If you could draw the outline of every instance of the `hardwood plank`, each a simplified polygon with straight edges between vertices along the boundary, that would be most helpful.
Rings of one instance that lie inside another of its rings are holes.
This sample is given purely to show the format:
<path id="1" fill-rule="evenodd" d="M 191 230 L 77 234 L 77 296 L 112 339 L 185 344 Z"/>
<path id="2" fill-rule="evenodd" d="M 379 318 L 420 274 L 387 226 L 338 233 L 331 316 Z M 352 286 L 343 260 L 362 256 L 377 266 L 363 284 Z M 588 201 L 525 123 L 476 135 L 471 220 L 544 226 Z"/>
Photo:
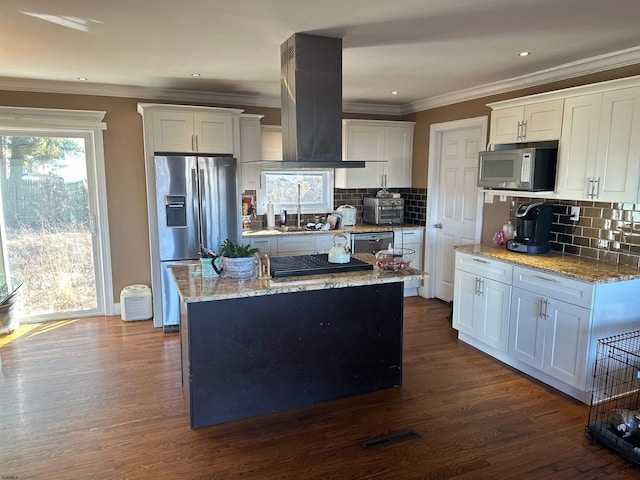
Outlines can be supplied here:
<path id="1" fill-rule="evenodd" d="M 19 336 L 3 338 L 0 348 L 0 476 L 22 479 L 146 478 L 163 479 L 467 479 L 638 478 L 639 469 L 605 447 L 591 444 L 583 435 L 589 408 L 459 342 L 446 317 L 450 307 L 442 302 L 413 297 L 405 299 L 403 387 L 191 431 L 181 385 L 179 335 L 162 333 L 149 322 L 122 322 L 119 317 L 99 317 L 40 325 Z M 362 450 L 360 441 L 408 429 L 414 429 L 422 437 L 377 449 Z"/>

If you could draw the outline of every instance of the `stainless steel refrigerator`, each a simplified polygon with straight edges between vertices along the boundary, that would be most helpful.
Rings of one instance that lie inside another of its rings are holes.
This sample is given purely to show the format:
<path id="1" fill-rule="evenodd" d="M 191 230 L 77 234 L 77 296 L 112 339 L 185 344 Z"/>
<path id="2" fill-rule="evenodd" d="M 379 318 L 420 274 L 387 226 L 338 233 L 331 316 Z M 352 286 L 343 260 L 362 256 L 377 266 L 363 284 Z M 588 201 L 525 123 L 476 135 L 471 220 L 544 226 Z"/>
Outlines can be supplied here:
<path id="1" fill-rule="evenodd" d="M 217 251 L 224 240 L 228 238 L 235 242 L 239 242 L 241 233 L 241 215 L 238 189 L 237 170 L 237 160 L 231 156 L 219 155 L 196 155 L 162 154 L 158 153 L 154 156 L 159 256 L 160 262 L 163 328 L 165 332 L 175 331 L 179 330 L 179 297 L 169 267 L 172 263 L 197 260 L 201 249 Z"/>

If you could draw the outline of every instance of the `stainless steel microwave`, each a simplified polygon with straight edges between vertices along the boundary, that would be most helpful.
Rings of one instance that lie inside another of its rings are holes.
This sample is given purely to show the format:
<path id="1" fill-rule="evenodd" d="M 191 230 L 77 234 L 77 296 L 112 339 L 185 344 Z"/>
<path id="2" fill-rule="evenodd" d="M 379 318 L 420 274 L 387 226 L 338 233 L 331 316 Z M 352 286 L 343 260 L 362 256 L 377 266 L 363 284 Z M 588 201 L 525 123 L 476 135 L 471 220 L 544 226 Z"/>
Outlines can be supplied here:
<path id="1" fill-rule="evenodd" d="M 478 187 L 490 189 L 497 189 L 527 191 L 553 191 L 555 187 L 557 156 L 557 148 L 535 147 L 506 150 L 483 151 L 479 153 L 478 174 Z"/>

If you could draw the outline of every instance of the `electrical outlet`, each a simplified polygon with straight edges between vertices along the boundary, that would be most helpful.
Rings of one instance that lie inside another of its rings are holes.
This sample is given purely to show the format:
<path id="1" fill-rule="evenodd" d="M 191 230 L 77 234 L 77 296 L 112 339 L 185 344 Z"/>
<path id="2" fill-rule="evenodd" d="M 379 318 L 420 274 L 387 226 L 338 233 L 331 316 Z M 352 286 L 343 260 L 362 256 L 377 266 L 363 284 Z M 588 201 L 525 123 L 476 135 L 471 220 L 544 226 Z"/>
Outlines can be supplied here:
<path id="1" fill-rule="evenodd" d="M 500 198 L 499 196 L 500 202 L 506 202 L 507 200 L 507 195 L 505 194 L 500 194 Z"/>
<path id="2" fill-rule="evenodd" d="M 580 207 L 578 206 L 572 206 L 571 209 L 571 213 L 570 220 L 574 221 L 578 221 L 579 219 L 580 211 Z"/>
<path id="3" fill-rule="evenodd" d="M 492 204 L 493 202 L 493 194 L 491 193 L 485 192 L 484 201 L 484 203 L 488 204 Z"/>

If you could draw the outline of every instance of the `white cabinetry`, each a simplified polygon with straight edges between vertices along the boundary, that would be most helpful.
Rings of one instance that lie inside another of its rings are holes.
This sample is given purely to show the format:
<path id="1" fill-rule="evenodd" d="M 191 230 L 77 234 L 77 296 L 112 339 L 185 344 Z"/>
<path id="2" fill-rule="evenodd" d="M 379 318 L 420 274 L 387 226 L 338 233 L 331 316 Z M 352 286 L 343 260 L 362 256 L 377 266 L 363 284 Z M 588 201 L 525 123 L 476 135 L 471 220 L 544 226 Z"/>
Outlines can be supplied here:
<path id="1" fill-rule="evenodd" d="M 334 246 L 334 234 L 303 234 L 301 235 L 296 235 L 280 236 L 276 238 L 277 246 L 276 256 L 305 255 L 323 253 L 328 253 L 330 249 Z M 350 245 L 350 235 L 346 233 L 342 233 L 347 236 L 347 245 Z M 339 243 L 344 243 L 343 239 Z"/>
<path id="2" fill-rule="evenodd" d="M 598 339 L 638 329 L 640 279 L 599 283 L 591 283 L 555 274 L 457 251 L 456 258 L 453 327 L 459 331 L 459 338 L 515 368 L 586 403 L 590 401 L 590 382 Z M 503 268 L 511 265 L 512 271 Z"/>
<path id="3" fill-rule="evenodd" d="M 172 152 L 222 153 L 234 154 L 233 133 L 235 115 L 224 112 L 220 109 L 210 109 L 217 111 L 201 112 L 166 110 L 157 110 L 153 112 L 153 140 L 155 151 Z"/>
<path id="4" fill-rule="evenodd" d="M 257 248 L 260 250 L 260 254 L 265 254 L 271 256 L 275 256 L 277 252 L 277 243 L 276 238 L 270 237 L 255 237 L 251 238 L 249 242 L 252 248 Z"/>
<path id="5" fill-rule="evenodd" d="M 640 168 L 640 87 L 633 87 L 567 98 L 565 102 L 565 110 L 562 135 L 560 141 L 557 190 L 559 198 L 623 202 L 637 203 Z"/>
<path id="6" fill-rule="evenodd" d="M 560 138 L 562 127 L 563 99 L 552 100 L 504 108 L 496 107 L 491 114 L 490 137 L 490 143 L 495 144 L 538 141 L 547 140 L 556 140 Z"/>
<path id="7" fill-rule="evenodd" d="M 512 293 L 509 355 L 513 358 L 529 365 L 579 390 L 586 390 L 587 349 L 592 315 L 593 285 L 559 276 L 541 273 L 530 269 L 515 267 Z"/>
<path id="8" fill-rule="evenodd" d="M 335 182 L 337 188 L 374 188 L 384 186 L 391 188 L 406 188 L 411 187 L 411 183 L 414 122 L 381 121 L 371 120 L 343 120 L 343 160 L 362 160 L 370 162 L 362 169 L 336 169 Z"/>
<path id="9" fill-rule="evenodd" d="M 415 255 L 413 260 L 410 264 L 410 267 L 420 270 L 423 270 L 423 248 L 424 228 L 421 227 L 417 228 L 404 228 L 400 230 L 394 230 L 394 248 L 407 248 L 415 251 Z M 418 289 L 421 285 L 421 280 L 415 280 L 411 281 L 406 281 L 404 287 L 404 296 L 414 296 L 418 295 Z"/>
<path id="10" fill-rule="evenodd" d="M 242 114 L 240 118 L 240 154 L 242 186 L 242 191 L 253 190 L 258 190 L 260 186 L 260 182 L 261 164 L 256 162 L 260 159 L 261 122 L 262 115 L 258 115 Z"/>
<path id="11" fill-rule="evenodd" d="M 503 262 L 479 257 L 459 252 L 455 253 L 455 266 L 453 325 L 459 332 L 467 335 L 501 352 L 506 352 L 508 344 L 511 285 L 513 266 Z"/>

